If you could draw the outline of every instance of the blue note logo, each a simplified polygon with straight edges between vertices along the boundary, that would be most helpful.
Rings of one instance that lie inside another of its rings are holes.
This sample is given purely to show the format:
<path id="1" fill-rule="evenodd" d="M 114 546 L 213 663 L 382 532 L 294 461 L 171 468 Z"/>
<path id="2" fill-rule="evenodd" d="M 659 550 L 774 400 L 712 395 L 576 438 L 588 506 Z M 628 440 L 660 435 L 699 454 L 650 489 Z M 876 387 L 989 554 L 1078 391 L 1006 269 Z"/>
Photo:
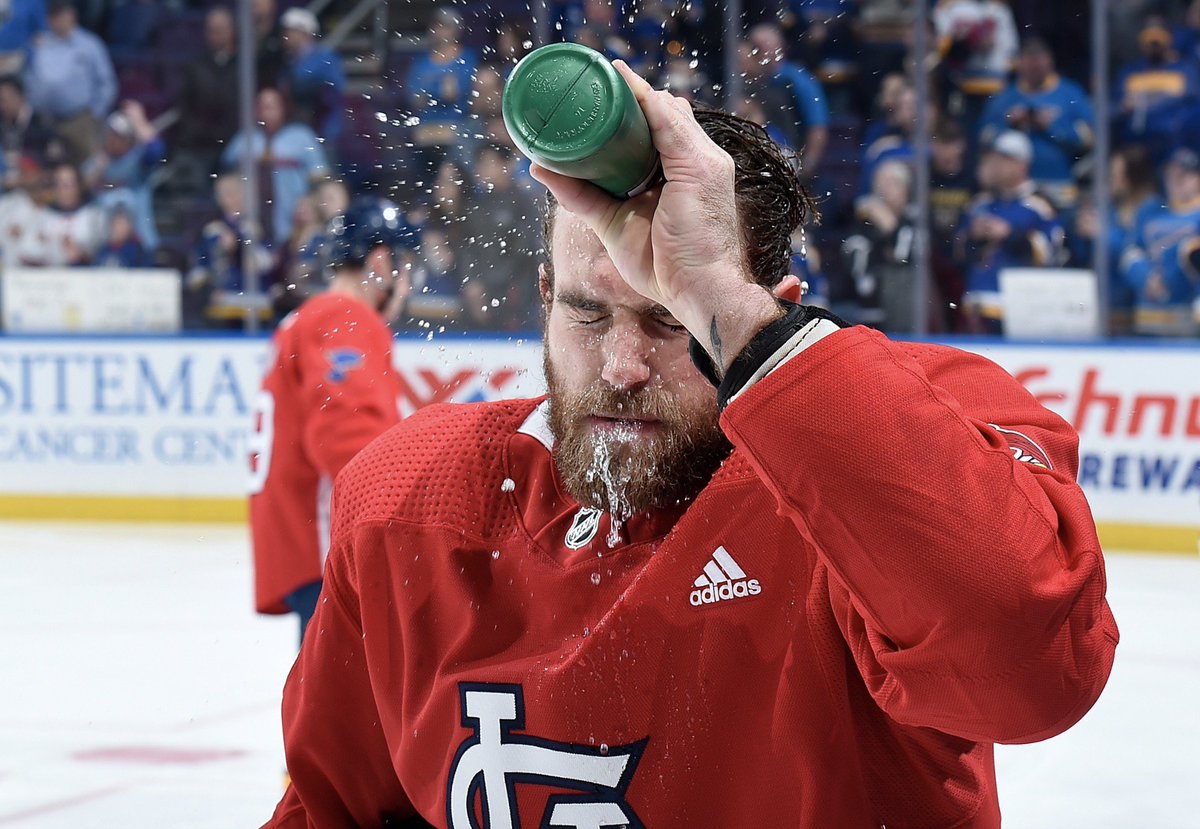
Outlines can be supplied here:
<path id="1" fill-rule="evenodd" d="M 329 382 L 337 384 L 343 383 L 350 372 L 359 368 L 363 365 L 365 355 L 361 351 L 348 348 L 329 350 L 325 352 L 326 359 L 329 365 L 329 370 L 327 377 Z"/>
<path id="2" fill-rule="evenodd" d="M 447 814 L 449 829 L 522 829 L 516 798 L 517 786 L 540 785 L 579 793 L 550 795 L 538 828 L 571 827 L 578 829 L 643 829 L 643 825 L 624 798 L 647 740 L 624 746 L 585 746 L 546 740 L 515 732 L 524 730 L 524 695 L 520 685 L 459 683 L 462 725 L 474 732 L 459 748 L 451 769 L 447 795 Z M 477 820 L 477 806 L 483 822 Z"/>

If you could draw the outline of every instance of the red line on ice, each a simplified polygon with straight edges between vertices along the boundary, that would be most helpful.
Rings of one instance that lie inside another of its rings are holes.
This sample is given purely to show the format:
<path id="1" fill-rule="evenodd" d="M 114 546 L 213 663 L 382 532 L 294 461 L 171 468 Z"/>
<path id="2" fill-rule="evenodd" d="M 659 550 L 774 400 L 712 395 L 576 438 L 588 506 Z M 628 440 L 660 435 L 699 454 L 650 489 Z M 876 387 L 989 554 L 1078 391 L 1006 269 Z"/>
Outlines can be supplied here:
<path id="1" fill-rule="evenodd" d="M 127 786 L 117 786 L 85 793 L 5 815 L 0 815 L 0 824 L 12 824 L 26 819 L 69 808 L 108 796 L 127 789 Z"/>

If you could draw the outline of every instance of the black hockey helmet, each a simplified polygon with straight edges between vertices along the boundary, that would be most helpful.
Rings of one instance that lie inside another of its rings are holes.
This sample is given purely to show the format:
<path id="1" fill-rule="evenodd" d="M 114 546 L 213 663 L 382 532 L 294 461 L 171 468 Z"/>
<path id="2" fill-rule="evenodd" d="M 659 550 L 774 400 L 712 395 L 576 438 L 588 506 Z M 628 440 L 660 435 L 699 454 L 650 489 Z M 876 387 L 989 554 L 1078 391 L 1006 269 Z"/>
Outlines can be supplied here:
<path id="1" fill-rule="evenodd" d="M 399 207 L 389 200 L 376 197 L 359 197 L 352 202 L 344 215 L 334 219 L 327 263 L 331 269 L 347 266 L 362 266 L 373 248 L 384 246 L 394 249 L 411 247 L 413 239 L 413 232 Z"/>

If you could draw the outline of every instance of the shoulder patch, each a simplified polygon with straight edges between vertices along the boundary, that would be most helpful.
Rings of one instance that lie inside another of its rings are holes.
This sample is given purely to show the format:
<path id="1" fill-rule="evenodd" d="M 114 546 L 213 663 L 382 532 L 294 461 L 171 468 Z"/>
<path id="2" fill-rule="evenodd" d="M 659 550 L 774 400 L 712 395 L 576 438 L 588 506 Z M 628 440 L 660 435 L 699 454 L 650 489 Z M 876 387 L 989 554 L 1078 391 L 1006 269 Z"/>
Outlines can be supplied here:
<path id="1" fill-rule="evenodd" d="M 1044 450 L 1032 439 L 1021 432 L 1000 427 L 994 424 L 988 424 L 994 429 L 1005 437 L 1009 445 L 1010 450 L 1016 460 L 1020 462 L 1053 470 L 1053 466 Z"/>
<path id="2" fill-rule="evenodd" d="M 326 379 L 333 384 L 344 382 L 350 372 L 359 368 L 363 365 L 365 354 L 360 350 L 348 348 L 326 350 L 325 356 L 329 366 L 329 371 Z"/>

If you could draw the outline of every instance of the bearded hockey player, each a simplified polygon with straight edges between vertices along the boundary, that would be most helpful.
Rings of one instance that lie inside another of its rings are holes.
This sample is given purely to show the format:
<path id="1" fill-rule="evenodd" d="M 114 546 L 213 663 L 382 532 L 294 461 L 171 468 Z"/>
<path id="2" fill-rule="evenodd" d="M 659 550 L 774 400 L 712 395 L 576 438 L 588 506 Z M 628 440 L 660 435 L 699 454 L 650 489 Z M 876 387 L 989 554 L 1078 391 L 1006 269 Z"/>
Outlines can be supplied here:
<path id="1" fill-rule="evenodd" d="M 623 203 L 586 184 L 535 167 L 535 177 L 553 192 L 544 269 L 546 399 L 427 408 L 374 442 L 343 471 L 335 491 L 333 541 L 320 608 L 283 694 L 284 733 L 291 784 L 268 827 L 345 827 L 842 829 L 1000 826 L 992 744 L 1041 740 L 1066 730 L 1094 704 L 1109 674 L 1117 639 L 1093 519 L 1075 479 L 1077 436 L 995 364 L 949 348 L 895 342 L 798 303 L 799 282 L 788 276 L 789 236 L 811 205 L 787 159 L 757 126 L 656 90 L 619 64 L 645 113 L 663 162 L 666 184 Z"/>

